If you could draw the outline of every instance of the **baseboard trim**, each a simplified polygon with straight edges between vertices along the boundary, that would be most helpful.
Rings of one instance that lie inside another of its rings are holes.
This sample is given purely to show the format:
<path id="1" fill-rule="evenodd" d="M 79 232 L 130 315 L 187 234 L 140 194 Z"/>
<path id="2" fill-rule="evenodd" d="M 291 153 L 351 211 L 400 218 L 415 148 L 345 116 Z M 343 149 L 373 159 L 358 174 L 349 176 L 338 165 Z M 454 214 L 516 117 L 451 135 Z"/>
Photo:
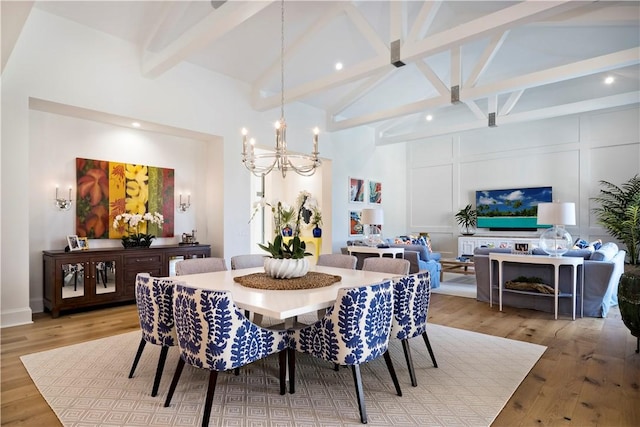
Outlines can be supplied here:
<path id="1" fill-rule="evenodd" d="M 3 328 L 28 324 L 33 323 L 32 318 L 32 310 L 28 307 L 20 309 L 2 311 L 0 315 L 0 328 Z"/>

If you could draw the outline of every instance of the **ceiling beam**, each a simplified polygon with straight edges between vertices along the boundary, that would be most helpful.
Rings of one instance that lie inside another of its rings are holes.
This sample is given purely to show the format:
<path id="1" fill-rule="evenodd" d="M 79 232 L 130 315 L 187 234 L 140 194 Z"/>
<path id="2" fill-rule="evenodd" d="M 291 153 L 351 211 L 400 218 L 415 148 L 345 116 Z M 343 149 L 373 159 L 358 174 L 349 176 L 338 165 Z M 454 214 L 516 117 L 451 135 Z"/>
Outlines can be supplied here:
<path id="1" fill-rule="evenodd" d="M 640 91 L 633 91 L 626 93 L 544 108 L 529 111 L 501 117 L 500 122 L 500 126 L 511 124 L 564 116 L 605 109 L 629 105 L 638 103 L 640 99 Z M 376 136 L 376 145 L 385 145 L 406 142 L 483 128 L 487 127 L 486 119 L 468 122 L 452 126 L 434 127 L 429 127 L 428 129 L 389 136 Z"/>
<path id="2" fill-rule="evenodd" d="M 386 80 L 392 72 L 392 70 L 383 71 L 367 79 L 357 87 L 351 91 L 345 96 L 341 98 L 338 102 L 329 108 L 327 112 L 327 117 L 334 117 L 359 100 L 369 91 L 377 86 Z"/>
<path id="3" fill-rule="evenodd" d="M 461 88 L 460 97 L 462 101 L 475 100 L 493 95 L 527 89 L 566 80 L 633 65 L 640 63 L 640 50 L 633 48 L 618 52 L 536 72 L 521 76 L 471 88 Z M 328 127 L 328 131 L 335 131 L 368 124 L 378 121 L 397 117 L 404 114 L 418 113 L 428 108 L 439 108 L 450 104 L 450 99 L 444 101 L 442 96 L 415 102 L 401 107 L 379 111 L 364 115 L 330 123 Z M 435 101 L 440 99 L 440 103 Z"/>
<path id="4" fill-rule="evenodd" d="M 494 35 L 487 47 L 486 47 L 466 82 L 464 83 L 464 87 L 474 87 L 484 72 L 488 67 L 504 42 L 509 32 L 510 31 L 506 31 L 501 34 Z"/>
<path id="5" fill-rule="evenodd" d="M 414 62 L 428 56 L 460 46 L 475 39 L 482 38 L 497 32 L 503 32 L 511 28 L 565 11 L 569 9 L 585 5 L 585 3 L 568 0 L 558 1 L 542 1 L 528 0 L 523 2 L 431 36 L 416 42 L 407 41 L 402 48 L 402 58 L 405 63 Z M 378 56 L 361 62 L 345 69 L 338 75 L 332 74 L 316 80 L 285 91 L 285 98 L 290 102 L 299 101 L 309 96 L 318 94 L 341 85 L 353 82 L 375 74 L 382 69 L 393 67 L 389 62 L 388 56 Z M 280 101 L 280 94 L 276 94 L 263 98 L 253 104 L 258 111 L 264 111 L 277 107 Z"/>
<path id="6" fill-rule="evenodd" d="M 405 39 L 408 41 L 415 41 L 423 38 L 426 33 L 431 26 L 442 4 L 442 0 L 434 0 L 436 1 L 424 2 L 411 30 Z"/>
<path id="7" fill-rule="evenodd" d="M 147 78 L 155 78 L 162 74 L 187 58 L 191 54 L 200 50 L 215 40 L 220 38 L 270 5 L 273 1 L 253 1 L 251 2 L 227 2 L 217 9 L 212 11 L 208 16 L 186 31 L 178 38 L 157 54 L 146 53 L 143 58 L 142 71 Z"/>

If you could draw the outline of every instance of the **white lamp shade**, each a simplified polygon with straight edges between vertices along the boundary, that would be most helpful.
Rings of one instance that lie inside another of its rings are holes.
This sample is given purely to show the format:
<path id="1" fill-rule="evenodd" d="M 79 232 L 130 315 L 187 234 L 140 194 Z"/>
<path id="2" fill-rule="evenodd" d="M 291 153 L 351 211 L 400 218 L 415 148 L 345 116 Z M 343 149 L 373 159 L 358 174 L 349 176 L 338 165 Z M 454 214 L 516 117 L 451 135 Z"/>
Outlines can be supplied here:
<path id="1" fill-rule="evenodd" d="M 537 210 L 537 225 L 576 225 L 575 203 L 569 202 L 553 202 L 551 203 L 539 203 Z"/>
<path id="2" fill-rule="evenodd" d="M 362 209 L 362 215 L 361 220 L 363 224 L 368 225 L 366 224 L 382 225 L 384 221 L 383 211 L 380 209 Z"/>

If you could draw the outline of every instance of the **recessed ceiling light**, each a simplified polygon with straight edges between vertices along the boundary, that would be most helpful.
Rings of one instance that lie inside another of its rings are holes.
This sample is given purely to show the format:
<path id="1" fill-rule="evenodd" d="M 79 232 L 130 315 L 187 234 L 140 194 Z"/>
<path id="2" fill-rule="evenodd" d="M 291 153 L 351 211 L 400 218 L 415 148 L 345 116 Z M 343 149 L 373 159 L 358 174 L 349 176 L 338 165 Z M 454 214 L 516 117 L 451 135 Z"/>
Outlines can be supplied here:
<path id="1" fill-rule="evenodd" d="M 612 84 L 615 80 L 616 79 L 612 76 L 607 76 L 604 81 L 606 85 L 607 84 Z"/>
<path id="2" fill-rule="evenodd" d="M 132 122 L 131 125 L 136 128 L 138 128 L 142 125 L 138 122 Z"/>
<path id="3" fill-rule="evenodd" d="M 335 65 L 336 72 L 337 71 L 339 71 L 343 69 L 343 64 L 341 62 L 337 62 Z"/>
<path id="4" fill-rule="evenodd" d="M 430 115 L 428 115 L 425 117 L 426 121 L 432 121 L 433 117 L 433 116 L 429 114 Z"/>

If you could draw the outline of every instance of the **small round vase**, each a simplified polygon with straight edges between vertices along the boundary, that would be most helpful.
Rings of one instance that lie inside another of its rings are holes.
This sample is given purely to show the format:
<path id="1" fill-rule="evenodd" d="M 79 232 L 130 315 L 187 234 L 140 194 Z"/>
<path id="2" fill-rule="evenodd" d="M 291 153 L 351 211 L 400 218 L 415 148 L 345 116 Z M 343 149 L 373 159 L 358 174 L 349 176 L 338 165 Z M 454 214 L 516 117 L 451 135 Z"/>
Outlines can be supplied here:
<path id="1" fill-rule="evenodd" d="M 309 269 L 309 264 L 307 258 L 297 259 L 283 259 L 265 258 L 264 265 L 265 273 L 272 278 L 281 279 L 286 279 L 300 277 L 306 275 Z"/>
<path id="2" fill-rule="evenodd" d="M 293 235 L 293 230 L 291 227 L 287 226 L 285 226 L 282 230 L 282 236 L 287 237 L 289 237 Z"/>
<path id="3" fill-rule="evenodd" d="M 322 229 L 320 228 L 316 225 L 315 228 L 312 229 L 312 233 L 314 238 L 320 238 L 322 235 Z"/>

